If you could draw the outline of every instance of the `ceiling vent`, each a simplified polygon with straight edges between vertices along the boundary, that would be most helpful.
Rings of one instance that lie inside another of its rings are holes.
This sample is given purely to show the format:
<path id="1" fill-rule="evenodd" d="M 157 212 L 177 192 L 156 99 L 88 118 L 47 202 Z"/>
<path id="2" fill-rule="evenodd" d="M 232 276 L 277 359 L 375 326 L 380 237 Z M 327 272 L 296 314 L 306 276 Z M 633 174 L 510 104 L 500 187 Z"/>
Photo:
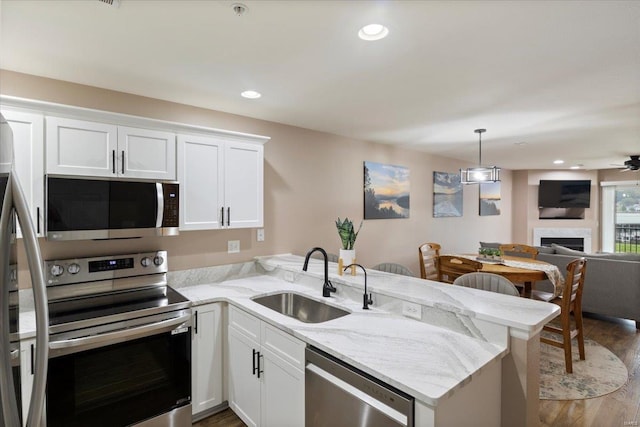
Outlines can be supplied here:
<path id="1" fill-rule="evenodd" d="M 100 2 L 108 5 L 114 7 L 118 8 L 120 5 L 120 0 L 97 0 Z"/>

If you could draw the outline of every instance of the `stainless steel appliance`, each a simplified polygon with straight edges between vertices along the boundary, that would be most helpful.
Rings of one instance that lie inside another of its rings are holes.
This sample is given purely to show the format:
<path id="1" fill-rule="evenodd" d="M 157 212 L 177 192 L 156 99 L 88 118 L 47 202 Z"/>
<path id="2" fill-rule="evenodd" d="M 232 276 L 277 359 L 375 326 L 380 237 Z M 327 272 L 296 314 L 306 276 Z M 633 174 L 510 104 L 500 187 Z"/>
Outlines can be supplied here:
<path id="1" fill-rule="evenodd" d="M 67 240 L 133 238 L 137 237 L 177 235 L 179 224 L 179 185 L 175 183 L 67 178 L 46 176 L 46 235 L 48 240 Z"/>
<path id="2" fill-rule="evenodd" d="M 310 427 L 377 427 L 414 426 L 414 398 L 383 383 L 314 347 L 307 347 L 306 352 L 305 396 L 306 404 L 305 426 Z"/>
<path id="3" fill-rule="evenodd" d="M 191 426 L 191 302 L 166 284 L 167 256 L 165 251 L 147 253 L 49 261 L 45 263 L 50 317 L 50 339 L 49 370 L 47 382 L 46 415 L 47 426 L 96 426 L 113 427 L 133 425 L 148 426 Z"/>
<path id="4" fill-rule="evenodd" d="M 28 208 L 14 165 L 13 146 L 13 133 L 4 118 L 0 113 L 0 310 L 0 426 L 15 427 L 24 423 L 28 426 L 39 426 L 43 408 L 47 369 L 48 343 L 48 317 L 42 263 L 37 239 Z M 31 279 L 36 313 L 36 343 L 32 369 L 34 376 L 33 387 L 28 410 L 22 411 L 23 404 L 20 398 L 20 343 L 18 339 L 19 326 L 18 269 L 16 251 L 16 225 L 19 221 Z"/>

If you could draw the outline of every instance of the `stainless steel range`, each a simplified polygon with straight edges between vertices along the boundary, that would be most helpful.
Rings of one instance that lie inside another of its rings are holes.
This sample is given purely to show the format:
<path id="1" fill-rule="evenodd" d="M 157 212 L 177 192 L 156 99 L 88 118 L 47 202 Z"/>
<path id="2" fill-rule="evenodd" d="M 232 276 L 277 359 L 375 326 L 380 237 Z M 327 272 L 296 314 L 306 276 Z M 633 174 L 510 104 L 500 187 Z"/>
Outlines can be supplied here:
<path id="1" fill-rule="evenodd" d="M 191 425 L 191 310 L 189 301 L 167 285 L 167 255 L 165 251 L 158 252 L 51 261 L 45 262 L 50 318 L 49 371 L 47 379 L 46 419 L 48 426 L 184 426 Z"/>

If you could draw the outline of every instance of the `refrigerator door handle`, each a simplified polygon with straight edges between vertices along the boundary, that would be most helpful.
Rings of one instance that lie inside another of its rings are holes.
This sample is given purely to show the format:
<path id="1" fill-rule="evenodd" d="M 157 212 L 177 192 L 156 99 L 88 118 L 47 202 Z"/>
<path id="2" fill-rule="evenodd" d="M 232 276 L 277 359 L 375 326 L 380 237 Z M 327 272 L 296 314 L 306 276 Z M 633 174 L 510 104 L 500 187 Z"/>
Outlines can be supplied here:
<path id="1" fill-rule="evenodd" d="M 13 353 L 2 351 L 0 355 L 0 425 L 12 426 L 20 424 L 19 413 L 13 382 L 12 365 Z M 12 199 L 11 182 L 9 179 L 4 194 L 0 194 L 0 197 L 4 197 L 1 205 L 0 218 L 0 254 L 8 254 L 11 237 L 13 233 L 11 226 L 10 219 L 12 215 Z M 8 323 L 3 322 L 5 326 L 4 330 L 0 331 L 0 348 L 4 349 L 8 349 L 10 344 L 10 333 Z M 9 290 L 4 283 L 0 283 L 0 304 L 3 304 L 2 311 L 8 313 L 8 299 Z M 9 267 L 9 259 L 2 259 L 0 262 L 0 280 L 4 281 L 9 275 L 6 269 Z"/>
<path id="2" fill-rule="evenodd" d="M 48 363 L 49 320 L 45 282 L 43 268 L 43 263 L 37 238 L 29 212 L 28 205 L 16 174 L 12 172 L 10 185 L 13 197 L 13 202 L 23 234 L 23 242 L 30 272 L 34 299 L 36 318 L 36 340 L 35 371 L 32 394 L 26 423 L 27 427 L 39 425 L 42 417 L 44 402 Z"/>

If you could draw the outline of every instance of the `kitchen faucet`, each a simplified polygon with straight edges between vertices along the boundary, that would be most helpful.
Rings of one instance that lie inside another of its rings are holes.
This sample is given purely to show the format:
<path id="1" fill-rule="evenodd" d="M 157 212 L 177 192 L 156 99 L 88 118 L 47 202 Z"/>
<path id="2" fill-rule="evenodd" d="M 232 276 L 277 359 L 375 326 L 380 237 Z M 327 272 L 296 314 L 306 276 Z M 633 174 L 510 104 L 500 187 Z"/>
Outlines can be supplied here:
<path id="1" fill-rule="evenodd" d="M 307 271 L 309 259 L 314 252 L 319 251 L 323 255 L 324 259 L 324 280 L 322 293 L 323 297 L 330 297 L 331 292 L 336 292 L 336 289 L 328 279 L 328 256 L 325 250 L 319 247 L 313 247 L 306 255 L 303 267 L 303 271 Z"/>
<path id="2" fill-rule="evenodd" d="M 344 267 L 344 271 L 353 266 L 356 266 L 361 268 L 364 273 L 364 286 L 363 305 L 363 309 L 368 310 L 370 305 L 373 303 L 372 299 L 372 295 L 367 293 L 367 274 L 366 270 L 362 265 L 355 263 L 354 263 Z"/>

